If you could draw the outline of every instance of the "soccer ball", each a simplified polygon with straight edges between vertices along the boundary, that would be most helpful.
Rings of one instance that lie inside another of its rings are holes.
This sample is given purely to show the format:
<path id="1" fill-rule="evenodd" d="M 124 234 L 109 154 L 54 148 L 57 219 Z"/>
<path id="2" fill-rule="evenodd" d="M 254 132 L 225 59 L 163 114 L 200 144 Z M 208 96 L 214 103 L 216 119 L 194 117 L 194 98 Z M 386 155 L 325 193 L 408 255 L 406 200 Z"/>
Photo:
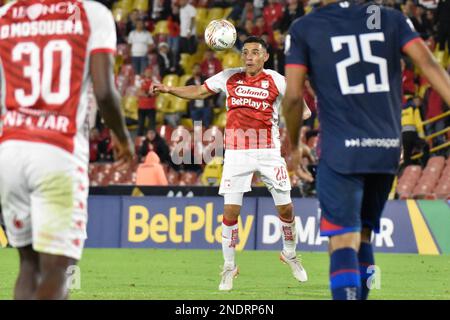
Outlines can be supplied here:
<path id="1" fill-rule="evenodd" d="M 225 19 L 219 20 L 212 20 L 208 25 L 205 30 L 204 36 L 206 44 L 212 49 L 219 51 L 228 49 L 232 48 L 236 40 L 237 35 L 236 30 L 233 24 Z"/>

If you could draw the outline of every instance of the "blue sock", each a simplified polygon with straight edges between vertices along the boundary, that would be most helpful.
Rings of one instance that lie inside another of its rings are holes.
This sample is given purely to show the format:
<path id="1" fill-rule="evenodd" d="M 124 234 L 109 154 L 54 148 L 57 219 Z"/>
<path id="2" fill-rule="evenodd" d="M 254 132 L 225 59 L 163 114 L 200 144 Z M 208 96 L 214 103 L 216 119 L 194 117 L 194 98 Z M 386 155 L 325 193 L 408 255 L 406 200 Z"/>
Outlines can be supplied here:
<path id="1" fill-rule="evenodd" d="M 333 300 L 359 300 L 361 293 L 361 283 L 358 265 L 357 252 L 351 248 L 343 248 L 335 251 L 331 254 L 330 261 L 330 284 Z"/>
<path id="2" fill-rule="evenodd" d="M 370 243 L 361 242 L 360 247 L 359 254 L 358 252 L 359 267 L 361 279 L 361 300 L 367 300 L 370 288 L 367 285 L 367 280 L 373 275 L 367 272 L 367 268 L 372 265 L 374 265 L 374 258 L 372 246 Z"/>

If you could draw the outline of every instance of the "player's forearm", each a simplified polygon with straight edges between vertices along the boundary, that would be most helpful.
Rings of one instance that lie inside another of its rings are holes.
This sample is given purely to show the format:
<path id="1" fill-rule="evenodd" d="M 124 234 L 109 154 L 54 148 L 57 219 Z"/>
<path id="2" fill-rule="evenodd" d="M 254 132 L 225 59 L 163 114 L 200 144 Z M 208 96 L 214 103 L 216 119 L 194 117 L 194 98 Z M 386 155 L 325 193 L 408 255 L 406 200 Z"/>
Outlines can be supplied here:
<path id="1" fill-rule="evenodd" d="M 171 87 L 167 88 L 170 90 L 167 92 L 178 97 L 191 100 L 204 99 L 208 97 L 208 95 L 203 94 L 201 90 L 201 86 L 189 85 L 191 86 Z"/>
<path id="2" fill-rule="evenodd" d="M 129 136 L 128 131 L 126 127 L 125 120 L 122 114 L 120 104 L 120 96 L 116 90 L 112 90 L 112 91 L 100 98 L 97 98 L 97 101 L 101 115 L 105 122 L 106 126 L 112 130 L 117 137 L 120 142 L 123 142 L 127 140 Z"/>
<path id="3" fill-rule="evenodd" d="M 303 119 L 304 106 L 303 99 L 299 97 L 290 97 L 286 96 L 283 102 L 283 115 L 285 120 L 286 126 L 290 140 L 291 148 L 293 149 L 297 149 L 299 145 L 299 141 L 300 129 L 302 125 Z"/>

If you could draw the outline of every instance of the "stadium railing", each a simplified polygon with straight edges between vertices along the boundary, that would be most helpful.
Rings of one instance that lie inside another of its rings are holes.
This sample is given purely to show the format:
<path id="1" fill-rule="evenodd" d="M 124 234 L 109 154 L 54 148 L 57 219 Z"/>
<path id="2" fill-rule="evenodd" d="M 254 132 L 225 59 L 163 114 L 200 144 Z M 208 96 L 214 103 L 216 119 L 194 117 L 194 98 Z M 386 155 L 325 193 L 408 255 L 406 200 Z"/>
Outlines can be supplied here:
<path id="1" fill-rule="evenodd" d="M 426 124 L 427 125 L 443 119 L 450 116 L 450 110 L 439 115 L 422 122 L 422 125 L 424 128 Z M 425 140 L 430 140 L 447 133 L 450 132 L 450 127 L 446 127 L 446 128 L 429 135 L 425 137 Z M 444 149 L 450 147 L 450 141 L 447 141 L 434 147 L 430 149 L 430 153 L 433 153 Z M 410 157 L 414 160 L 421 158 L 423 156 L 423 152 Z"/>

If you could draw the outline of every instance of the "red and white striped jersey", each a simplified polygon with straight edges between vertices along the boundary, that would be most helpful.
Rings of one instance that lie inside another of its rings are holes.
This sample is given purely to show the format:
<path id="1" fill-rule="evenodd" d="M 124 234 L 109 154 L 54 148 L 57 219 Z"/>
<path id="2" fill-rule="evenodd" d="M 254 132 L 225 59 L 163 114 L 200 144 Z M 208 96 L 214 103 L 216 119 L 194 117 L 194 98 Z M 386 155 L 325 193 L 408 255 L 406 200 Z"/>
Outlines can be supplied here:
<path id="1" fill-rule="evenodd" d="M 279 126 L 278 127 L 281 102 L 286 89 L 286 82 L 284 76 L 275 71 L 263 69 L 261 73 L 253 77 L 246 75 L 244 68 L 227 69 L 206 80 L 204 84 L 207 89 L 213 93 L 226 92 L 227 120 L 225 138 L 225 144 L 227 149 L 251 149 L 280 148 Z"/>
<path id="2" fill-rule="evenodd" d="M 0 9 L 0 58 L 2 125 L 0 143 L 9 140 L 21 140 L 54 145 L 87 160 L 89 151 L 88 146 L 88 87 L 90 83 L 89 68 L 91 55 L 100 52 L 114 52 L 116 48 L 116 36 L 115 25 L 111 12 L 102 4 L 92 1 L 64 0 L 19 0 L 7 4 Z"/>

